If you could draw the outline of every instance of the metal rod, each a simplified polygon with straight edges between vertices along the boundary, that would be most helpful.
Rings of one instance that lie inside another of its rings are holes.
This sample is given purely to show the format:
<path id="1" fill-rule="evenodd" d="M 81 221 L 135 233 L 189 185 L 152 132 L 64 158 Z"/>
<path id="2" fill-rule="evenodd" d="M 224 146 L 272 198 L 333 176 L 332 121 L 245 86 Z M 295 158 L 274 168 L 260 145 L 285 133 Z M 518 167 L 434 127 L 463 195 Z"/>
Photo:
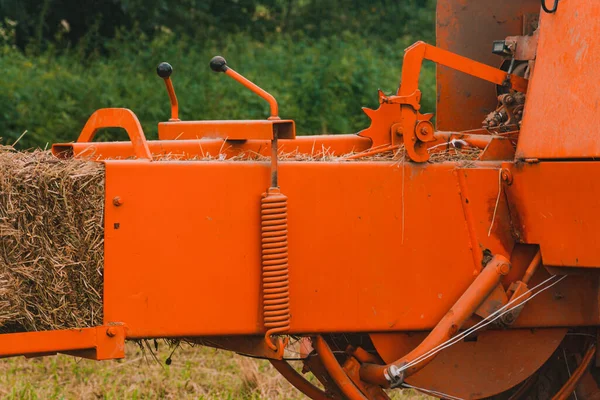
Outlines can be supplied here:
<path id="1" fill-rule="evenodd" d="M 179 121 L 178 112 L 179 112 L 178 105 L 178 101 L 175 92 L 174 87 L 170 78 L 165 78 L 164 81 L 166 86 L 170 101 L 171 105 L 171 116 L 170 121 Z"/>
<path id="2" fill-rule="evenodd" d="M 511 267 L 510 262 L 502 256 L 496 255 L 486 266 L 449 311 L 423 341 L 418 346 L 405 356 L 387 365 L 379 365 L 367 363 L 362 364 L 360 370 L 360 376 L 362 380 L 385 387 L 396 387 L 402 384 L 405 378 L 412 375 L 420 370 L 432 360 L 434 353 L 430 352 L 452 338 L 465 322 L 491 293 L 503 277 L 507 275 Z"/>
<path id="3" fill-rule="evenodd" d="M 269 360 L 275 369 L 282 375 L 295 387 L 308 397 L 315 400 L 325 400 L 331 398 L 326 393 L 307 380 L 301 375 L 287 362 L 283 360 L 275 360 L 271 359 Z"/>
<path id="4" fill-rule="evenodd" d="M 240 83 L 247 88 L 268 102 L 270 107 L 270 115 L 269 119 L 280 119 L 278 115 L 278 105 L 276 99 L 269 93 L 235 71 L 231 68 L 227 68 L 224 73 Z"/>
<path id="5" fill-rule="evenodd" d="M 278 142 L 277 133 L 275 130 L 274 136 L 271 142 L 271 188 L 278 188 Z"/>
<path id="6" fill-rule="evenodd" d="M 523 283 L 527 284 L 538 268 L 541 263 L 541 253 L 539 249 L 529 265 L 526 271 L 522 280 Z"/>
<path id="7" fill-rule="evenodd" d="M 351 380 L 337 360 L 326 341 L 320 336 L 316 336 L 313 342 L 313 344 L 323 365 L 331 377 L 338 387 L 346 397 L 348 400 L 366 400 L 366 398 Z"/>

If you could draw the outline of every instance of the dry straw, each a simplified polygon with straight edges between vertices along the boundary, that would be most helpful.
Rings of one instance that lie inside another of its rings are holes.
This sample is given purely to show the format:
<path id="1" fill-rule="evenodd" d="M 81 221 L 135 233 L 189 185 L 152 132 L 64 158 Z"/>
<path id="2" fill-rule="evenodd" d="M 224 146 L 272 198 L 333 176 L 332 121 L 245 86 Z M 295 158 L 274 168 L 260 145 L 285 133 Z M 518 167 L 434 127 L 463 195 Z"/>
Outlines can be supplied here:
<path id="1" fill-rule="evenodd" d="M 102 324 L 102 302 L 104 169 L 103 164 L 74 160 L 58 160 L 46 151 L 16 152 L 10 147 L 0 147 L 0 332 L 30 331 L 90 326 Z"/>
<path id="2" fill-rule="evenodd" d="M 18 152 L 11 147 L 3 146 L 0 150 L 0 332 L 34 331 L 94 326 L 102 323 L 103 262 L 104 167 L 102 163 L 71 159 L 64 160 L 55 158 L 48 151 Z M 322 148 L 310 155 L 294 152 L 280 155 L 282 159 L 288 161 L 310 161 L 349 162 L 372 161 L 403 162 L 406 158 L 403 147 L 387 148 L 335 157 L 328 148 Z M 481 151 L 477 149 L 443 148 L 431 154 L 431 162 L 476 160 Z M 233 158 L 234 161 L 254 160 L 261 161 L 269 159 L 258 154 L 244 154 Z M 215 157 L 208 156 L 196 160 L 224 160 L 223 156 Z M 160 160 L 166 161 L 179 158 L 164 156 Z"/>

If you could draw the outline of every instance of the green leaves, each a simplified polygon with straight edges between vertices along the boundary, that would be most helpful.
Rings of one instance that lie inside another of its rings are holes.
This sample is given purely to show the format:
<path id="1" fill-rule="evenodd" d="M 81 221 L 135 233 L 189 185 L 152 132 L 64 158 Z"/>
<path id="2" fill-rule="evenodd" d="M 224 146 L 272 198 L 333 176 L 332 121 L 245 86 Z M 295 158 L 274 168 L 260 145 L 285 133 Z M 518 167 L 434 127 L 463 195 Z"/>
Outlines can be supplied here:
<path id="1" fill-rule="evenodd" d="M 170 111 L 168 97 L 162 80 L 156 76 L 155 68 L 162 60 L 171 63 L 175 69 L 172 77 L 179 100 L 181 119 L 261 119 L 268 117 L 268 105 L 261 99 L 224 75 L 211 72 L 207 64 L 213 55 L 223 55 L 232 67 L 278 98 L 281 117 L 295 119 L 299 134 L 352 133 L 368 127 L 370 121 L 361 110 L 362 106 L 378 107 L 377 88 L 391 93 L 398 88 L 403 50 L 411 41 L 405 39 L 375 46 L 371 41 L 349 33 L 340 38 L 302 39 L 297 41 L 289 35 L 278 35 L 265 44 L 243 34 L 231 35 L 215 40 L 200 43 L 165 33 L 151 40 L 125 32 L 108 44 L 106 56 L 83 60 L 77 51 L 68 51 L 57 54 L 49 51 L 36 55 L 26 56 L 10 46 L 0 47 L 0 67 L 5 77 L 0 81 L 0 132 L 5 141 L 11 143 L 25 130 L 29 131 L 19 144 L 22 148 L 75 140 L 87 119 L 97 108 L 124 107 L 132 109 L 139 117 L 147 137 L 156 139 L 157 123 L 168 119 Z M 435 111 L 434 69 L 432 65 L 422 73 L 424 100 L 423 112 Z M 102 136 L 107 140 L 123 137 L 110 132 Z"/>

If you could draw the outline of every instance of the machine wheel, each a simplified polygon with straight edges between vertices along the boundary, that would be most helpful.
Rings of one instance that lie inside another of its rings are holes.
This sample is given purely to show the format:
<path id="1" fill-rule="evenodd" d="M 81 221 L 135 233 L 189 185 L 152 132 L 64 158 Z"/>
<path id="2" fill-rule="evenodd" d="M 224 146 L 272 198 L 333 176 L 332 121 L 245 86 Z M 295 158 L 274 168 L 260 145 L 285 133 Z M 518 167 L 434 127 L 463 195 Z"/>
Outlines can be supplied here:
<path id="1" fill-rule="evenodd" d="M 543 400 L 552 399 L 562 388 L 576 369 L 586 351 L 594 341 L 594 333 L 577 333 L 573 335 L 567 335 L 559 347 L 539 370 L 527 380 L 518 386 L 498 395 L 490 397 L 486 400 Z M 600 380 L 600 371 L 593 363 L 589 375 L 590 382 L 584 383 L 583 377 L 577 390 L 579 400 L 595 400 L 600 398 L 600 391 L 598 387 Z M 585 384 L 586 389 L 580 387 Z"/>
<path id="2" fill-rule="evenodd" d="M 533 375 L 527 380 L 516 387 L 498 395 L 487 398 L 486 400 L 546 400 L 551 399 L 553 395 L 559 391 L 568 378 L 568 373 L 566 369 L 562 352 L 562 347 L 559 347 L 546 363 Z"/>

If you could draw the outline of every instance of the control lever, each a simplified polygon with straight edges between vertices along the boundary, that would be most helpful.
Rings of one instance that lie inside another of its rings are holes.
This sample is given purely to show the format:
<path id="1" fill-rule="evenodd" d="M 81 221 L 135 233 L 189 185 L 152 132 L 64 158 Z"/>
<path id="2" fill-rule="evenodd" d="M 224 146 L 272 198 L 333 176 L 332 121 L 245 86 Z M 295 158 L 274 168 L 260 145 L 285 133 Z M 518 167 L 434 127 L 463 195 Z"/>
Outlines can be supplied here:
<path id="1" fill-rule="evenodd" d="M 171 107 L 171 117 L 168 121 L 181 121 L 178 117 L 178 111 L 179 113 L 178 105 L 178 101 L 175 92 L 173 84 L 170 78 L 173 71 L 173 67 L 169 63 L 163 62 L 157 66 L 157 72 L 158 76 L 164 80 L 168 93 L 170 99 Z"/>
<path id="2" fill-rule="evenodd" d="M 278 111 L 278 105 L 276 99 L 270 94 L 246 78 L 229 67 L 225 59 L 220 56 L 214 56 L 210 62 L 210 68 L 215 72 L 223 72 L 268 102 L 270 106 L 270 115 L 269 120 L 279 120 Z"/>

